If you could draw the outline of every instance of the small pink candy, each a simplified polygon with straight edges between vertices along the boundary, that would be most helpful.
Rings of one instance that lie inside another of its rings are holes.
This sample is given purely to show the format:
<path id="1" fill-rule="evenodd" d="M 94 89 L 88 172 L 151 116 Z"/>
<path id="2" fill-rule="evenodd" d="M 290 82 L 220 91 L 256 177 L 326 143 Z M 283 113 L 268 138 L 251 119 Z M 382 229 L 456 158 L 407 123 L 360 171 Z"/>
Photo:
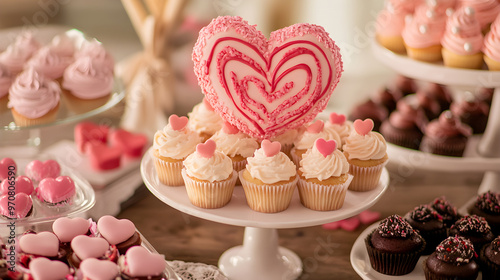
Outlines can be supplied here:
<path id="1" fill-rule="evenodd" d="M 327 230 L 336 230 L 340 228 L 340 222 L 338 221 L 333 222 L 327 223 L 322 225 L 322 229 L 323 228 Z"/>
<path id="2" fill-rule="evenodd" d="M 52 230 L 56 235 L 61 242 L 70 242 L 75 237 L 79 235 L 85 235 L 89 231 L 90 225 L 90 221 L 80 217 L 71 218 L 69 217 L 62 217 L 55 220 L 52 225 Z"/>
<path id="3" fill-rule="evenodd" d="M 144 277 L 157 275 L 161 274 L 164 270 L 166 266 L 165 260 L 163 256 L 157 253 L 153 253 L 149 252 L 146 248 L 139 246 L 134 246 L 126 251 L 125 257 L 128 268 L 129 276 L 136 277 Z"/>
<path id="4" fill-rule="evenodd" d="M 323 130 L 324 126 L 324 122 L 321 120 L 317 120 L 306 128 L 307 132 L 313 133 L 315 134 L 319 133 Z"/>
<path id="5" fill-rule="evenodd" d="M 80 265 L 80 270 L 83 275 L 83 279 L 115 279 L 119 273 L 119 269 L 117 264 L 109 260 L 101 260 L 93 258 L 89 258 L 82 261 Z"/>
<path id="6" fill-rule="evenodd" d="M 92 237 L 84 235 L 80 235 L 73 238 L 71 242 L 71 247 L 76 255 L 82 260 L 90 258 L 96 258 L 103 257 L 109 249 L 109 244 L 104 238 L 96 237 Z"/>
<path id="7" fill-rule="evenodd" d="M 32 194 L 34 190 L 33 184 L 30 178 L 26 176 L 20 176 L 16 177 L 13 186 L 9 180 L 5 180 L 0 183 L 0 194 L 5 195 L 3 194 L 8 194 L 9 190 L 9 186 L 11 190 L 14 189 L 15 194 L 20 193 L 24 193 L 28 195 Z"/>
<path id="8" fill-rule="evenodd" d="M 130 220 L 126 219 L 118 219 L 114 217 L 109 215 L 105 215 L 100 218 L 97 223 L 97 228 L 102 237 L 107 240 L 110 244 L 115 245 L 125 241 L 135 234 L 135 225 Z"/>
<path id="9" fill-rule="evenodd" d="M 381 215 L 379 212 L 369 211 L 370 210 L 365 210 L 359 214 L 359 218 L 362 224 L 371 224 L 380 219 Z"/>
<path id="10" fill-rule="evenodd" d="M 109 141 L 111 146 L 120 148 L 123 154 L 127 157 L 134 159 L 141 157 L 144 149 L 148 141 L 147 137 L 143 134 L 139 133 L 133 133 L 129 131 L 122 129 L 116 129 L 111 132 L 109 136 Z"/>
<path id="11" fill-rule="evenodd" d="M 227 122 L 224 122 L 222 129 L 224 133 L 229 134 L 237 134 L 239 132 L 238 128 L 234 126 Z"/>
<path id="12" fill-rule="evenodd" d="M 45 161 L 34 160 L 29 163 L 28 164 L 25 169 L 25 174 L 33 180 L 33 181 L 38 182 L 45 178 L 55 178 L 59 176 L 61 171 L 60 165 L 57 161 L 49 159 Z"/>
<path id="13" fill-rule="evenodd" d="M 54 257 L 58 255 L 59 249 L 59 241 L 57 237 L 53 232 L 44 231 L 34 234 L 26 234 L 21 236 L 19 240 L 20 249 L 24 252 L 30 254 L 49 257 Z"/>
<path id="14" fill-rule="evenodd" d="M 7 195 L 0 196 L 0 214 L 6 217 L 13 219 L 20 219 L 26 217 L 31 210 L 33 206 L 32 200 L 30 196 L 24 193 L 15 194 L 13 202 L 11 196 Z M 15 209 L 11 208 L 12 203 L 15 203 Z"/>
<path id="15" fill-rule="evenodd" d="M 172 129 L 178 131 L 184 129 L 186 126 L 188 122 L 188 118 L 184 116 L 182 116 L 180 117 L 174 114 L 172 114 L 169 118 L 169 124 L 171 125 Z"/>
<path id="16" fill-rule="evenodd" d="M 360 221 L 358 217 L 356 216 L 346 219 L 340 221 L 340 227 L 345 230 L 348 231 L 353 231 L 357 229 L 360 225 Z"/>
<path id="17" fill-rule="evenodd" d="M 121 163 L 121 158 L 122 152 L 121 148 L 115 146 L 111 146 L 111 147 L 104 143 L 98 142 L 90 142 L 86 144 L 86 149 L 85 153 L 87 154 L 90 166 L 94 170 L 98 171 L 109 170 L 115 169 L 120 167 Z"/>
<path id="18" fill-rule="evenodd" d="M 196 150 L 198 154 L 205 158 L 211 158 L 213 155 L 216 149 L 216 144 L 214 140 L 208 139 L 205 143 L 201 143 L 196 146 Z"/>
<path id="19" fill-rule="evenodd" d="M 60 176 L 56 178 L 46 178 L 41 181 L 36 189 L 37 197 L 41 200 L 50 203 L 57 203 L 62 202 L 71 198 L 76 192 L 75 188 L 75 184 L 71 177 L 67 176 Z"/>
<path id="20" fill-rule="evenodd" d="M 42 257 L 34 258 L 31 262 L 30 260 L 29 268 L 33 279 L 38 279 L 42 280 L 49 279 L 66 279 L 66 277 L 70 272 L 69 266 L 60 261 L 56 260 L 53 261 Z"/>
<path id="21" fill-rule="evenodd" d="M 374 124 L 373 120 L 368 118 L 369 119 L 362 120 L 358 119 L 354 121 L 353 125 L 356 132 L 361 135 L 363 136 L 369 134 L 367 133 L 371 132 L 374 126 Z"/>
<path id="22" fill-rule="evenodd" d="M 337 148 L 337 144 L 335 140 L 331 140 L 327 141 L 322 138 L 320 138 L 315 141 L 315 145 L 317 149 L 325 158 L 329 155 L 333 153 L 336 149 Z"/>
<path id="23" fill-rule="evenodd" d="M 261 145 L 264 152 L 267 157 L 271 157 L 276 155 L 280 152 L 281 148 L 281 145 L 278 141 L 272 142 L 266 139 L 262 141 Z"/>
<path id="24" fill-rule="evenodd" d="M 334 112 L 329 115 L 329 117 L 330 123 L 334 124 L 343 125 L 346 120 L 346 116 L 343 114 L 338 114 Z"/>
<path id="25" fill-rule="evenodd" d="M 17 172 L 17 166 L 14 160 L 11 158 L 5 157 L 7 158 L 2 158 L 0 161 L 0 181 L 1 181 L 8 178 L 9 176 L 9 170 L 13 172 L 14 174 L 11 175 L 15 175 Z"/>

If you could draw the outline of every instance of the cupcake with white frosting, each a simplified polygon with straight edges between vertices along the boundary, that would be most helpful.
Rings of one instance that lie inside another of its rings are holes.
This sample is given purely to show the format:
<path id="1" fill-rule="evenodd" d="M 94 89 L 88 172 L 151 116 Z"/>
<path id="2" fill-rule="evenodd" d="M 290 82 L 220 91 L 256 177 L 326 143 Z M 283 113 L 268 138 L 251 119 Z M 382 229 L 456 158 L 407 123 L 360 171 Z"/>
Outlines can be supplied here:
<path id="1" fill-rule="evenodd" d="M 326 129 L 331 129 L 333 130 L 339 135 L 341 142 L 337 142 L 338 149 L 342 149 L 341 148 L 345 143 L 346 138 L 349 136 L 353 128 L 352 125 L 352 121 L 347 120 L 346 116 L 343 114 L 338 114 L 334 112 L 332 112 L 329 116 L 329 120 L 325 125 Z M 330 139 L 333 140 L 337 141 L 337 139 Z"/>
<path id="2" fill-rule="evenodd" d="M 281 144 L 278 142 L 272 142 L 268 140 L 263 140 L 259 149 L 255 151 L 254 156 L 247 159 L 247 164 L 245 169 L 239 172 L 239 178 L 243 187 L 248 205 L 255 211 L 266 213 L 274 213 L 283 211 L 287 209 L 289 205 L 296 187 L 298 178 L 295 166 L 288 156 L 281 151 Z"/>
<path id="3" fill-rule="evenodd" d="M 188 197 L 193 205 L 202 208 L 212 209 L 222 207 L 230 202 L 236 181 L 238 177 L 237 172 L 233 170 L 233 165 L 231 159 L 223 153 L 216 150 L 216 142 L 210 139 L 203 143 L 196 145 L 196 151 L 187 157 L 183 162 L 184 167 L 182 173 Z"/>
<path id="4" fill-rule="evenodd" d="M 218 115 L 204 97 L 203 102 L 202 102 L 194 106 L 192 110 L 188 115 L 189 120 L 188 125 L 191 130 L 197 132 L 200 136 L 205 141 L 215 134 L 218 131 L 222 128 L 223 121 L 219 114 Z"/>

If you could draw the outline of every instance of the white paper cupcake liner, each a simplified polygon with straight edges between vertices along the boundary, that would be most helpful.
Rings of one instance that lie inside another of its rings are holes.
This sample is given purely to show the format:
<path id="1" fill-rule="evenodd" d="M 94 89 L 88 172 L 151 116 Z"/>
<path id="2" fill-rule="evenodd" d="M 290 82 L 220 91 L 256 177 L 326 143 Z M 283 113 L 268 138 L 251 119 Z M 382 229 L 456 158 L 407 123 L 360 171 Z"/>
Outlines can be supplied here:
<path id="1" fill-rule="evenodd" d="M 242 175 L 244 171 L 239 171 L 239 177 L 241 182 L 246 196 L 247 203 L 252 210 L 265 213 L 275 213 L 283 211 L 287 209 L 290 203 L 298 181 L 298 176 L 291 182 L 286 183 L 279 185 L 264 185 L 256 184 L 246 181 Z"/>
<path id="2" fill-rule="evenodd" d="M 165 161 L 153 156 L 155 168 L 159 179 L 162 184 L 170 186 L 182 186 L 184 183 L 181 172 L 183 167 L 183 161 L 173 162 L 169 162 Z"/>
<path id="3" fill-rule="evenodd" d="M 338 210 L 343 206 L 348 187 L 353 179 L 352 175 L 348 174 L 348 179 L 343 184 L 333 185 L 325 185 L 309 182 L 302 178 L 299 178 L 298 183 L 298 187 L 300 199 L 301 203 L 306 207 L 313 210 L 320 211 L 327 211 Z"/>
<path id="4" fill-rule="evenodd" d="M 185 184 L 188 197 L 191 203 L 196 206 L 202 208 L 211 209 L 220 208 L 226 205 L 231 200 L 238 173 L 234 170 L 231 178 L 223 181 L 207 182 L 195 180 L 188 176 L 184 168 L 182 171 L 182 175 Z"/>
<path id="5" fill-rule="evenodd" d="M 349 168 L 349 173 L 354 176 L 353 180 L 349 186 L 349 190 L 354 191 L 369 191 L 375 189 L 378 185 L 381 173 L 383 169 L 387 162 L 387 159 L 386 161 L 378 165 L 370 167 L 362 167 L 351 164 Z"/>

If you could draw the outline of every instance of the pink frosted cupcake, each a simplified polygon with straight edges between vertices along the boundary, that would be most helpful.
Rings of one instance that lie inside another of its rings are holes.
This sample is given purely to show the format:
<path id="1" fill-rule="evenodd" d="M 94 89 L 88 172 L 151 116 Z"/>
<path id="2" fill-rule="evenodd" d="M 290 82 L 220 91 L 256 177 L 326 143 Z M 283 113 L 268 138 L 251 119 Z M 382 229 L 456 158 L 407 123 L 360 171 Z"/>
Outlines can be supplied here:
<path id="1" fill-rule="evenodd" d="M 298 136 L 291 151 L 292 159 L 295 165 L 298 166 L 303 154 L 309 149 L 313 147 L 314 143 L 317 139 L 322 138 L 326 140 L 334 140 L 338 143 L 342 142 L 340 137 L 337 132 L 333 129 L 324 125 L 324 121 L 320 120 L 316 120 L 316 121 L 309 125 L 302 134 Z"/>
<path id="2" fill-rule="evenodd" d="M 183 162 L 184 168 L 182 173 L 188 196 L 192 204 L 198 207 L 210 209 L 224 207 L 231 199 L 234 188 L 238 175 L 236 171 L 234 171 L 231 159 L 223 153 L 216 150 L 216 144 L 213 140 L 209 139 L 205 143 L 201 143 L 196 146 L 196 151 L 187 157 Z"/>
<path id="3" fill-rule="evenodd" d="M 473 8 L 476 14 L 476 18 L 480 25 L 480 27 L 484 34 L 488 32 L 490 25 L 500 13 L 500 3 L 496 0 L 459 0 L 459 7 L 469 7 Z"/>
<path id="4" fill-rule="evenodd" d="M 322 211 L 328 211 L 340 209 L 343 206 L 348 187 L 352 180 L 353 176 L 348 173 L 349 169 L 349 164 L 343 153 L 337 149 L 337 143 L 333 140 L 326 141 L 321 138 L 316 140 L 314 146 L 306 152 L 300 162 L 298 187 L 301 203 L 306 207 L 313 210 Z"/>
<path id="5" fill-rule="evenodd" d="M 115 64 L 114 59 L 104 47 L 101 42 L 94 39 L 90 41 L 84 41 L 81 47 L 75 54 L 75 59 L 79 59 L 83 57 L 87 57 L 92 59 L 97 68 L 102 69 L 106 69 L 106 71 L 114 72 L 114 66 Z"/>
<path id="6" fill-rule="evenodd" d="M 14 79 L 11 74 L 9 70 L 4 65 L 0 63 L 0 112 L 7 110 L 8 96 L 9 89 Z"/>
<path id="7" fill-rule="evenodd" d="M 196 150 L 196 145 L 200 143 L 201 139 L 197 133 L 190 130 L 187 126 L 188 120 L 186 116 L 180 117 L 176 115 L 171 115 L 169 118 L 169 122 L 163 129 L 156 132 L 154 136 L 153 148 L 151 151 L 151 155 L 154 160 L 155 168 L 160 182 L 165 185 L 174 186 L 183 185 L 184 182 L 182 176 L 182 162 L 192 153 Z"/>
<path id="8" fill-rule="evenodd" d="M 57 115 L 59 107 L 61 90 L 57 82 L 48 79 L 36 72 L 33 68 L 29 68 L 18 76 L 11 86 L 9 93 L 9 101 L 8 106 L 11 110 L 15 123 L 20 126 L 25 126 L 38 125 L 54 121 Z"/>
<path id="9" fill-rule="evenodd" d="M 260 148 L 256 150 L 254 156 L 247 159 L 247 164 L 245 169 L 239 172 L 239 177 L 242 184 L 249 207 L 255 211 L 266 213 L 274 213 L 283 211 L 287 209 L 294 193 L 298 179 L 295 165 L 284 153 L 280 151 L 281 147 L 280 142 L 271 142 L 268 140 L 263 140 Z"/>
<path id="10" fill-rule="evenodd" d="M 48 47 L 43 47 L 26 63 L 25 67 L 27 68 L 32 67 L 39 73 L 43 75 L 52 80 L 61 80 L 65 70 L 70 64 L 72 62 L 72 58 L 64 57 L 57 55 L 53 49 Z"/>
<path id="11" fill-rule="evenodd" d="M 15 42 L 9 45 L 5 51 L 0 54 L 0 63 L 4 64 L 12 74 L 16 75 L 23 71 L 24 65 L 38 50 L 42 45 L 33 37 L 32 33 L 27 32 L 20 35 L 16 37 Z"/>
<path id="12" fill-rule="evenodd" d="M 482 50 L 484 54 L 484 60 L 488 67 L 489 71 L 500 71 L 500 16 L 498 16 L 491 26 L 490 30 L 485 37 L 484 42 L 483 48 Z"/>
<path id="13" fill-rule="evenodd" d="M 218 131 L 222 128 L 223 121 L 219 114 L 216 113 L 204 97 L 203 102 L 202 102 L 194 106 L 192 110 L 188 115 L 189 120 L 188 125 L 189 129 L 198 133 L 204 142 Z"/>
<path id="14" fill-rule="evenodd" d="M 48 46 L 55 54 L 61 57 L 73 59 L 76 51 L 76 46 L 78 41 L 84 40 L 83 35 L 79 32 L 75 30 L 71 30 L 61 35 L 56 35 L 52 40 Z"/>
<path id="15" fill-rule="evenodd" d="M 342 147 L 345 143 L 346 138 L 349 136 L 353 128 L 352 125 L 352 121 L 347 120 L 345 115 L 342 114 L 332 113 L 329 116 L 329 122 L 326 123 L 325 126 L 335 131 L 339 136 L 340 137 L 341 143 L 337 143 L 338 148 L 342 150 Z"/>
<path id="16" fill-rule="evenodd" d="M 442 53 L 444 65 L 450 67 L 461 68 L 478 69 L 482 68 L 483 62 L 483 55 L 481 51 L 483 44 L 483 36 L 481 32 L 481 28 L 476 16 L 473 8 L 467 7 L 460 7 L 453 15 L 448 18 L 447 23 L 446 30 L 441 41 L 442 47 Z"/>
<path id="17" fill-rule="evenodd" d="M 354 129 L 349 137 L 346 139 L 346 143 L 343 147 L 343 151 L 350 165 L 349 172 L 354 178 L 349 187 L 350 190 L 357 191 L 368 191 L 377 187 L 382 171 L 388 160 L 386 141 L 380 133 L 372 131 L 373 127 L 373 122 L 370 118 L 365 120 L 356 120 L 353 124 Z"/>
<path id="18" fill-rule="evenodd" d="M 402 32 L 405 25 L 405 20 L 408 15 L 411 14 L 402 3 L 404 1 L 388 1 L 385 7 L 378 15 L 376 21 L 376 38 L 379 44 L 393 52 L 397 53 L 404 54 L 406 51 L 402 35 Z"/>

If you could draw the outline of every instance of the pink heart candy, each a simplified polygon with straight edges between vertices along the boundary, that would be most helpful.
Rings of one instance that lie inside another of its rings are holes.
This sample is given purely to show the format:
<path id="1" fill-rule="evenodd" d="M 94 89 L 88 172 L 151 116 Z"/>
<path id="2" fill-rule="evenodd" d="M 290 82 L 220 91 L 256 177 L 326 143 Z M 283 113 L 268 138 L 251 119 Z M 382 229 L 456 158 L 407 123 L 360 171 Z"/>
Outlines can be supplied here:
<path id="1" fill-rule="evenodd" d="M 269 40 L 254 26 L 249 24 L 240 17 L 223 16 L 215 19 L 199 32 L 199 36 L 193 50 L 194 71 L 205 95 L 214 109 L 222 118 L 238 128 L 242 132 L 259 139 L 269 139 L 290 129 L 296 128 L 313 120 L 318 113 L 325 109 L 343 71 L 339 48 L 322 27 L 310 24 L 297 24 L 272 32 Z"/>
<path id="2" fill-rule="evenodd" d="M 116 129 L 111 132 L 109 136 L 109 141 L 111 146 L 118 147 L 126 157 L 133 158 L 133 159 L 141 157 L 143 153 L 144 148 L 148 142 L 147 138 L 144 134 L 138 133 L 132 133 L 123 129 Z"/>
<path id="3" fill-rule="evenodd" d="M 173 130 L 178 131 L 184 129 L 188 123 L 188 118 L 184 116 L 182 116 L 180 117 L 174 114 L 169 117 L 168 121 Z"/>
<path id="4" fill-rule="evenodd" d="M 37 196 L 40 200 L 50 203 L 57 203 L 69 200 L 76 193 L 74 181 L 68 176 L 60 176 L 56 178 L 46 178 L 41 181 L 40 182 L 36 190 Z"/>
<path id="5" fill-rule="evenodd" d="M 21 175 L 21 176 L 16 177 L 16 178 L 13 185 L 12 186 L 11 181 L 7 180 L 2 181 L 0 184 L 0 194 L 4 195 L 9 194 L 9 191 L 13 191 L 15 194 L 20 193 L 24 193 L 28 195 L 30 195 L 33 193 L 34 189 L 31 179 L 26 176 Z"/>
<path id="6" fill-rule="evenodd" d="M 24 193 L 19 193 L 14 196 L 14 200 L 8 195 L 4 195 L 0 197 L 0 214 L 6 217 L 13 219 L 20 219 L 26 217 L 32 209 L 33 205 L 32 200 L 30 196 Z"/>
<path id="7" fill-rule="evenodd" d="M 267 157 L 271 157 L 276 155 L 280 152 L 281 148 L 281 144 L 278 142 L 272 142 L 266 139 L 262 141 L 261 146 L 264 152 Z"/>
<path id="8" fill-rule="evenodd" d="M 229 134 L 237 134 L 239 131 L 237 127 L 233 126 L 229 123 L 224 121 L 222 129 L 224 133 Z"/>
<path id="9" fill-rule="evenodd" d="M 209 139 L 204 143 L 197 144 L 196 149 L 197 153 L 201 155 L 202 157 L 207 158 L 211 158 L 213 155 L 216 149 L 216 145 L 215 141 Z"/>
<path id="10" fill-rule="evenodd" d="M 323 130 L 324 126 L 324 122 L 321 120 L 316 120 L 315 122 L 310 125 L 306 128 L 306 131 L 310 133 L 317 134 L 321 132 Z"/>
<path id="11" fill-rule="evenodd" d="M 104 238 L 96 237 L 91 237 L 84 235 L 75 236 L 71 242 L 71 247 L 80 260 L 83 260 L 89 258 L 98 258 L 104 256 L 109 249 L 109 244 Z"/>
<path id="12" fill-rule="evenodd" d="M 26 176 L 30 177 L 33 181 L 38 182 L 45 178 L 55 178 L 59 176 L 61 171 L 61 167 L 57 161 L 49 159 L 43 162 L 36 160 L 31 161 L 25 168 L 25 172 Z"/>
<path id="13" fill-rule="evenodd" d="M 382 215 L 378 212 L 375 212 L 367 210 L 365 210 L 359 214 L 359 218 L 362 224 L 371 224 L 379 220 L 381 216 Z"/>
<path id="14" fill-rule="evenodd" d="M 162 274 L 165 269 L 166 265 L 165 261 L 164 256 L 156 253 L 152 253 L 143 247 L 139 246 L 134 246 L 127 250 L 125 255 L 126 261 L 128 265 L 127 274 L 133 277 L 141 277 L 154 276 Z"/>
<path id="15" fill-rule="evenodd" d="M 80 271 L 82 272 L 84 279 L 102 280 L 115 279 L 119 273 L 119 269 L 116 263 L 108 260 L 100 260 L 93 258 L 89 258 L 82 261 L 80 265 Z"/>
<path id="16" fill-rule="evenodd" d="M 105 125 L 98 125 L 94 123 L 85 121 L 87 122 L 82 122 L 76 125 L 74 129 L 74 139 L 77 150 L 81 153 L 85 153 L 85 145 L 89 142 L 96 142 L 105 143 L 107 142 L 107 138 L 109 127 Z"/>
<path id="17" fill-rule="evenodd" d="M 83 218 L 77 217 L 73 218 L 67 217 L 62 217 L 55 220 L 52 225 L 52 229 L 53 231 L 61 242 L 69 242 L 75 237 L 79 235 L 85 235 L 89 231 L 90 225 L 90 221 Z"/>
<path id="18" fill-rule="evenodd" d="M 42 257 L 32 259 L 29 264 L 30 273 L 33 279 L 42 280 L 53 280 L 66 279 L 66 277 L 70 272 L 69 266 L 60 261 L 56 260 L 53 261 Z"/>
<path id="19" fill-rule="evenodd" d="M 340 228 L 340 222 L 338 221 L 333 222 L 327 223 L 322 225 L 322 229 L 323 228 L 327 230 L 336 230 Z"/>
<path id="20" fill-rule="evenodd" d="M 336 149 L 337 148 L 337 144 L 335 140 L 331 140 L 327 141 L 322 138 L 320 138 L 315 141 L 315 145 L 318 151 L 325 157 L 332 154 Z"/>
<path id="21" fill-rule="evenodd" d="M 329 115 L 329 117 L 330 123 L 334 124 L 343 125 L 346 120 L 346 116 L 343 114 L 338 114 L 334 112 Z"/>
<path id="22" fill-rule="evenodd" d="M 358 119 L 354 121 L 353 126 L 356 132 L 361 135 L 363 136 L 366 135 L 371 132 L 374 126 L 374 124 L 373 120 L 369 119 L 362 120 Z"/>
<path id="23" fill-rule="evenodd" d="M 356 230 L 359 226 L 360 225 L 360 221 L 358 217 L 354 216 L 356 217 L 353 217 L 346 219 L 340 221 L 340 227 L 345 230 L 348 231 L 352 231 Z"/>
<path id="24" fill-rule="evenodd" d="M 59 241 L 57 237 L 54 233 L 45 231 L 34 234 L 25 234 L 20 237 L 19 242 L 20 249 L 25 253 L 30 254 L 49 257 L 54 257 L 58 255 L 59 249 Z"/>
<path id="25" fill-rule="evenodd" d="M 112 216 L 106 215 L 100 218 L 97 223 L 97 228 L 102 237 L 106 239 L 110 244 L 115 245 L 121 243 L 125 241 L 135 234 L 135 226 L 130 220 L 126 219 L 118 219 Z"/>
<path id="26" fill-rule="evenodd" d="M 99 171 L 110 170 L 115 169 L 120 167 L 121 163 L 121 158 L 122 150 L 118 147 L 110 147 L 103 143 L 97 142 L 91 142 L 86 145 L 86 154 L 87 154 L 90 166 L 94 170 Z"/>
<path id="27" fill-rule="evenodd" d="M 2 160 L 0 160 L 0 181 L 2 181 L 10 176 L 14 176 L 17 172 L 17 166 L 14 160 L 6 157 L 7 158 L 2 158 Z M 10 174 L 9 175 L 9 170 L 12 173 Z"/>
<path id="28" fill-rule="evenodd" d="M 213 107 L 211 105 L 207 99 L 205 98 L 203 98 L 203 103 L 206 108 L 210 111 L 214 111 Z"/>

